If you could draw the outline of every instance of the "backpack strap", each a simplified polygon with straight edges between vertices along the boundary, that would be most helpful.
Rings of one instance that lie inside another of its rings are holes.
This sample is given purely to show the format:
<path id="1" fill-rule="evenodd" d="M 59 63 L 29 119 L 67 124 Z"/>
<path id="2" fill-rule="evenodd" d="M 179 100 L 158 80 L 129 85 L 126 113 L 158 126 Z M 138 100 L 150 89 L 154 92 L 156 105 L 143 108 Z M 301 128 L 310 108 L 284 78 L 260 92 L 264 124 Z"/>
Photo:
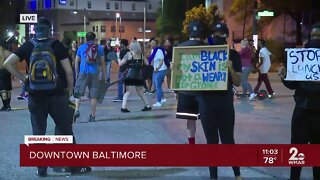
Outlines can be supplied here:
<path id="1" fill-rule="evenodd" d="M 51 46 L 51 44 L 55 41 L 51 38 L 44 40 L 42 40 L 40 41 L 34 38 L 33 37 L 30 41 L 33 45 L 34 46 L 35 46 L 40 43 L 44 41 L 48 41 L 48 43 L 50 46 L 49 45 L 50 49 L 52 49 Z"/>

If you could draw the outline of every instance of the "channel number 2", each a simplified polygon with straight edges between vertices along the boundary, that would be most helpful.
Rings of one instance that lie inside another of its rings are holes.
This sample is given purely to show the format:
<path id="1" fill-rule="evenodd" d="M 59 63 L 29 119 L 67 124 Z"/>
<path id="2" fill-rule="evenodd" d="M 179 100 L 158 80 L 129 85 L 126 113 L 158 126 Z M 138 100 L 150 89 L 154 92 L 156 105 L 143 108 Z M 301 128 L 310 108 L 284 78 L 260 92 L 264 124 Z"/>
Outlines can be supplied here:
<path id="1" fill-rule="evenodd" d="M 293 148 L 290 148 L 289 152 L 291 155 L 292 156 L 288 159 L 294 161 L 300 160 L 304 160 L 304 155 L 303 153 L 299 153 L 298 149 L 296 147 L 292 147 Z"/>

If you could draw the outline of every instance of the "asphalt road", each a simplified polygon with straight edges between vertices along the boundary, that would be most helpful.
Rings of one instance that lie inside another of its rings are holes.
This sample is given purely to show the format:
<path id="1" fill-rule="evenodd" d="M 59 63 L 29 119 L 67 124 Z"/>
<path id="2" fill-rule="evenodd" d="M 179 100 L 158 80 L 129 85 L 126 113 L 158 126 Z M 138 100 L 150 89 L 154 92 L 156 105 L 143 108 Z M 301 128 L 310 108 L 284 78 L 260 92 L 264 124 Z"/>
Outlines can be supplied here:
<path id="1" fill-rule="evenodd" d="M 186 121 L 175 119 L 176 101 L 174 93 L 165 93 L 168 102 L 162 107 L 149 112 L 140 112 L 143 106 L 142 102 L 135 93 L 129 98 L 129 108 L 132 113 L 120 113 L 121 102 L 111 102 L 116 93 L 115 85 L 107 94 L 105 101 L 97 108 L 96 122 L 92 123 L 87 122 L 90 107 L 89 101 L 83 100 L 81 108 L 81 116 L 78 121 L 74 125 L 74 132 L 77 139 L 77 143 L 88 144 L 180 144 L 187 143 Z M 236 119 L 235 132 L 235 139 L 237 144 L 288 144 L 290 141 L 290 122 L 294 104 L 292 96 L 293 92 L 285 88 L 275 74 L 271 74 L 270 78 L 273 87 L 276 94 L 274 98 L 261 101 L 257 100 L 251 101 L 235 98 Z M 31 135 L 31 127 L 29 113 L 27 109 L 27 101 L 15 99 L 21 89 L 13 89 L 12 107 L 16 110 L 9 112 L 0 112 L 0 179 L 33 179 L 37 178 L 35 175 L 36 168 L 32 167 L 20 167 L 19 162 L 19 145 L 24 143 L 24 135 Z M 88 174 L 73 176 L 69 176 L 69 174 L 57 174 L 49 170 L 49 174 L 48 179 L 139 179 L 209 179 L 209 173 L 207 167 L 93 167 L 93 172 Z M 288 179 L 289 173 L 289 167 L 242 167 L 241 171 L 242 175 L 245 179 L 259 180 L 266 179 Z M 232 170 L 228 167 L 219 167 L 219 179 L 234 179 Z M 196 143 L 202 144 L 206 143 L 200 121 L 197 124 Z M 302 179 L 312 179 L 312 171 L 310 167 L 303 168 Z M 47 134 L 54 134 L 54 124 L 49 117 L 47 130 Z M 254 86 L 256 83 L 256 75 L 252 75 L 250 80 Z M 154 103 L 155 95 L 147 95 L 151 103 Z"/>

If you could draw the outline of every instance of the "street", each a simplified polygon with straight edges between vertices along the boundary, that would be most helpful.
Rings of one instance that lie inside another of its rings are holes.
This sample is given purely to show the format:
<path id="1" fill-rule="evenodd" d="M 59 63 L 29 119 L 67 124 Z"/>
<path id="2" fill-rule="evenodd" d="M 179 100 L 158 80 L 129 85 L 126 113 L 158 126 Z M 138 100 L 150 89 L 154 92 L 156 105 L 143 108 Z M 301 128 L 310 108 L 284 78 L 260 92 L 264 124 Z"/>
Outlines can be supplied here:
<path id="1" fill-rule="evenodd" d="M 148 112 L 140 112 L 143 107 L 143 103 L 138 96 L 134 93 L 129 97 L 128 108 L 132 111 L 129 113 L 120 113 L 121 103 L 111 101 L 116 96 L 117 88 L 116 84 L 107 92 L 107 96 L 102 104 L 98 105 L 96 117 L 96 122 L 88 122 L 90 105 L 88 100 L 83 101 L 80 108 L 81 116 L 74 125 L 74 133 L 78 144 L 184 144 L 188 142 L 187 138 L 186 121 L 175 119 L 176 104 L 175 93 L 165 93 L 168 102 L 161 108 L 153 108 L 153 110 Z M 291 117 L 294 105 L 293 96 L 293 92 L 284 87 L 275 73 L 270 73 L 271 84 L 276 94 L 274 98 L 270 99 L 249 101 L 235 98 L 236 123 L 235 128 L 235 140 L 237 144 L 289 144 L 290 140 L 290 127 Z M 19 167 L 19 145 L 24 143 L 24 135 L 32 135 L 29 111 L 27 109 L 27 101 L 23 100 L 17 100 L 16 96 L 20 93 L 20 88 L 14 88 L 12 95 L 12 100 L 11 107 L 16 110 L 9 112 L 0 112 L 0 179 L 36 179 L 35 172 L 37 168 L 31 167 Z M 92 173 L 74 176 L 69 176 L 69 174 L 63 174 L 53 173 L 51 169 L 48 170 L 48 179 L 62 179 L 68 176 L 68 179 L 138 179 L 142 178 L 155 179 L 209 179 L 209 172 L 207 167 L 93 167 Z M 289 167 L 242 167 L 241 172 L 244 179 L 288 179 L 289 175 Z M 219 167 L 219 179 L 234 179 L 233 173 L 230 167 Z M 196 143 L 201 144 L 205 144 L 206 142 L 200 121 L 197 121 Z M 312 171 L 310 167 L 302 169 L 302 179 L 312 179 Z M 50 135 L 54 134 L 54 123 L 50 117 L 48 121 L 47 134 Z M 250 83 L 255 87 L 257 74 L 250 75 Z M 151 105 L 155 100 L 155 95 L 147 95 Z M 113 81 L 117 75 L 113 73 Z"/>

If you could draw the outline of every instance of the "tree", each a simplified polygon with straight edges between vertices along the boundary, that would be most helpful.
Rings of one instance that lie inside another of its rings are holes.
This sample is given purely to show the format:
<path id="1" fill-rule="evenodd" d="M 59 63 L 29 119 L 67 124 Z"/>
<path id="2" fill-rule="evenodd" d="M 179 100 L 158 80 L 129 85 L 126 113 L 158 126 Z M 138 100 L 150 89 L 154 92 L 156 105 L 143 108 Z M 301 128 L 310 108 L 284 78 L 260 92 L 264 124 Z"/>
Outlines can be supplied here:
<path id="1" fill-rule="evenodd" d="M 309 25 L 320 19 L 319 14 L 320 13 L 316 13 L 316 0 L 309 0 L 305 1 L 297 0 L 283 0 L 279 1 L 273 0 L 257 0 L 253 1 L 247 0 L 234 0 L 230 9 L 230 15 L 235 16 L 235 20 L 239 22 L 244 20 L 245 16 L 245 4 L 247 1 L 247 13 L 252 17 L 254 10 L 254 6 L 256 1 L 258 4 L 258 10 L 260 11 L 264 10 L 273 11 L 275 15 L 274 17 L 266 18 L 265 17 L 263 21 L 259 21 L 259 25 L 263 25 L 270 22 L 275 18 L 283 14 L 289 15 L 296 23 L 296 44 L 301 46 L 302 42 L 302 20 L 303 14 L 306 14 L 308 12 L 315 12 L 310 14 L 313 16 L 317 16 L 311 21 L 304 25 Z"/>
<path id="2" fill-rule="evenodd" d="M 160 8 L 157 13 L 157 19 L 156 24 L 158 32 L 158 34 L 165 35 L 171 34 L 172 35 L 179 35 L 181 34 L 182 24 L 185 18 L 185 13 L 187 10 L 204 3 L 204 0 L 177 0 L 171 1 L 167 0 L 163 0 L 163 12 L 161 8 Z"/>
<path id="3" fill-rule="evenodd" d="M 215 4 L 211 4 L 211 5 L 207 10 L 202 4 L 198 7 L 195 7 L 190 10 L 189 9 L 186 13 L 186 17 L 183 23 L 183 28 L 182 32 L 186 34 L 188 33 L 188 26 L 191 21 L 199 21 L 202 25 L 203 30 L 202 34 L 202 38 L 207 38 L 211 33 L 212 35 L 212 28 L 214 24 L 223 20 L 223 16 L 218 12 L 218 6 Z"/>

